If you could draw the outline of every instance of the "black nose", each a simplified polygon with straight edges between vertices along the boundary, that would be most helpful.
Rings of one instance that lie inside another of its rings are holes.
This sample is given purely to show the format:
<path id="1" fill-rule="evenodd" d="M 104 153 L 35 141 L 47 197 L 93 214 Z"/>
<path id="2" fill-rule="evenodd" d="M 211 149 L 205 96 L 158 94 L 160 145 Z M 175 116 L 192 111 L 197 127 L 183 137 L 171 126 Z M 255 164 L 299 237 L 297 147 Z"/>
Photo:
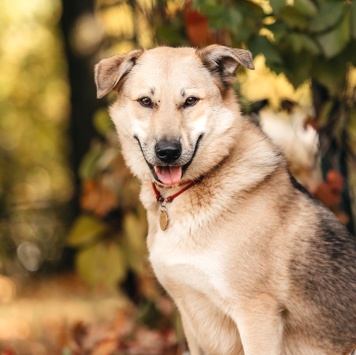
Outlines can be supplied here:
<path id="1" fill-rule="evenodd" d="M 181 143 L 178 141 L 171 141 L 161 140 L 156 143 L 155 147 L 155 151 L 156 155 L 162 162 L 167 163 L 171 163 L 177 160 L 181 155 L 182 147 L 181 148 Z"/>

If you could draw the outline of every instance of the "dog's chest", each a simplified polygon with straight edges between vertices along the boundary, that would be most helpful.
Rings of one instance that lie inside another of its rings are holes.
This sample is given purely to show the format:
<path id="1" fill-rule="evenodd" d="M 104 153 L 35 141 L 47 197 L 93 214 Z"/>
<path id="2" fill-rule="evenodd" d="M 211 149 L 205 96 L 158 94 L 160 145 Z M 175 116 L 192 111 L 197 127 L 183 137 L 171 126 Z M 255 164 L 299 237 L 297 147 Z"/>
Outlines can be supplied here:
<path id="1" fill-rule="evenodd" d="M 160 282 L 175 299 L 176 292 L 185 292 L 185 289 L 193 288 L 202 292 L 212 294 L 218 293 L 220 298 L 228 294 L 228 287 L 224 270 L 224 248 L 214 243 L 202 246 L 198 241 L 192 240 L 198 236 L 191 234 L 190 224 L 188 219 L 185 224 L 175 225 L 165 231 L 159 230 L 153 237 L 153 241 L 150 247 L 150 260 L 157 278 Z"/>
<path id="2" fill-rule="evenodd" d="M 157 232 L 150 247 L 150 260 L 157 278 L 174 300 L 191 332 L 201 346 L 209 353 L 224 354 L 239 354 L 239 337 L 237 329 L 228 315 L 231 295 L 225 267 L 226 250 L 221 245 L 213 244 L 192 248 L 194 241 L 187 242 L 185 238 L 192 238 L 187 225 L 171 229 Z M 206 324 L 204 328 L 199 325 Z M 215 338 L 210 338 L 213 333 Z"/>

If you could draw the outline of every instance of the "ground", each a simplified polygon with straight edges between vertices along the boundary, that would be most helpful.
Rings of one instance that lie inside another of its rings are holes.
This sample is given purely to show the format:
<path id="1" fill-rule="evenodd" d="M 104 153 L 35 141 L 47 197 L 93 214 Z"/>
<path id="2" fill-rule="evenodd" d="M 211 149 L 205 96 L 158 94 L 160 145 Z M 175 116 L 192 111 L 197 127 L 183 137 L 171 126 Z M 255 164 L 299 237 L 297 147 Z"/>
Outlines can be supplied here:
<path id="1" fill-rule="evenodd" d="M 0 276 L 0 355 L 79 355 L 83 354 L 98 355 L 173 355 L 183 354 L 184 342 L 173 328 L 174 308 L 170 300 L 164 296 L 159 299 L 155 307 L 160 309 L 159 315 L 161 322 L 157 323 L 155 328 L 149 328 L 142 320 L 144 311 L 130 302 L 127 298 L 114 291 L 110 292 L 98 289 L 90 289 L 74 273 L 34 280 L 30 279 L 25 282 Z"/>

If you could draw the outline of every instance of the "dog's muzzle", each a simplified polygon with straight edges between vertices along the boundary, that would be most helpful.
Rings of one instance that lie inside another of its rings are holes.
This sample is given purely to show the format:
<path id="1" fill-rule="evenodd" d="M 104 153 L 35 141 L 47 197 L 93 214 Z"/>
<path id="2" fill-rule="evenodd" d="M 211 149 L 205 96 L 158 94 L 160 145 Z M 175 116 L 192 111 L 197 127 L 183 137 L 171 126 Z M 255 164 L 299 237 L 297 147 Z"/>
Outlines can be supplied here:
<path id="1" fill-rule="evenodd" d="M 154 166 L 154 171 L 158 179 L 163 183 L 168 185 L 172 185 L 178 183 L 182 177 L 183 173 L 181 166 L 175 166 L 174 163 L 181 157 L 182 151 L 182 146 L 180 142 L 175 140 L 161 140 L 156 143 L 155 148 L 155 152 L 156 156 L 162 164 Z"/>
<path id="2" fill-rule="evenodd" d="M 176 140 L 167 141 L 163 139 L 158 141 L 154 146 L 155 162 L 150 162 L 146 157 L 140 141 L 137 136 L 133 136 L 137 141 L 143 156 L 153 175 L 154 179 L 158 182 L 169 186 L 178 184 L 181 180 L 185 172 L 193 160 L 198 149 L 201 140 L 204 134 L 201 134 L 198 138 L 194 147 L 194 151 L 189 160 L 190 161 L 181 162 L 183 148 L 180 142 Z"/>

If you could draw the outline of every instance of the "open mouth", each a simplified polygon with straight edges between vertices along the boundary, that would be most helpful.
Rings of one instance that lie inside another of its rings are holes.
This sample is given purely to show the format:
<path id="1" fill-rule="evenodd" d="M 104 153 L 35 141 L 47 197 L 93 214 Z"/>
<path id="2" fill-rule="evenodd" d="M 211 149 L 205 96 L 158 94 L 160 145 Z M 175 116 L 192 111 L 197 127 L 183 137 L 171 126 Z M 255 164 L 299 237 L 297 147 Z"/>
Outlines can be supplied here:
<path id="1" fill-rule="evenodd" d="M 156 176 L 155 178 L 164 184 L 169 185 L 174 185 L 178 183 L 181 179 L 183 175 L 183 167 L 181 166 L 154 166 L 154 172 Z"/>
<path id="2" fill-rule="evenodd" d="M 163 165 L 161 166 L 157 165 L 155 166 L 147 161 L 144 154 L 139 140 L 136 136 L 134 137 L 138 143 L 142 153 L 148 165 L 152 172 L 154 179 L 162 184 L 170 186 L 175 185 L 179 183 L 183 177 L 185 172 L 193 160 L 199 147 L 200 142 L 203 136 L 202 133 L 197 140 L 191 159 L 185 164 L 181 166 L 173 165 Z"/>
<path id="3" fill-rule="evenodd" d="M 181 180 L 185 172 L 193 160 L 199 147 L 200 142 L 203 136 L 204 135 L 200 135 L 197 141 L 191 158 L 188 163 L 187 163 L 182 166 L 169 165 L 163 166 L 154 166 L 152 170 L 152 165 L 149 164 L 150 167 L 156 180 L 166 185 L 174 185 L 178 184 Z"/>

